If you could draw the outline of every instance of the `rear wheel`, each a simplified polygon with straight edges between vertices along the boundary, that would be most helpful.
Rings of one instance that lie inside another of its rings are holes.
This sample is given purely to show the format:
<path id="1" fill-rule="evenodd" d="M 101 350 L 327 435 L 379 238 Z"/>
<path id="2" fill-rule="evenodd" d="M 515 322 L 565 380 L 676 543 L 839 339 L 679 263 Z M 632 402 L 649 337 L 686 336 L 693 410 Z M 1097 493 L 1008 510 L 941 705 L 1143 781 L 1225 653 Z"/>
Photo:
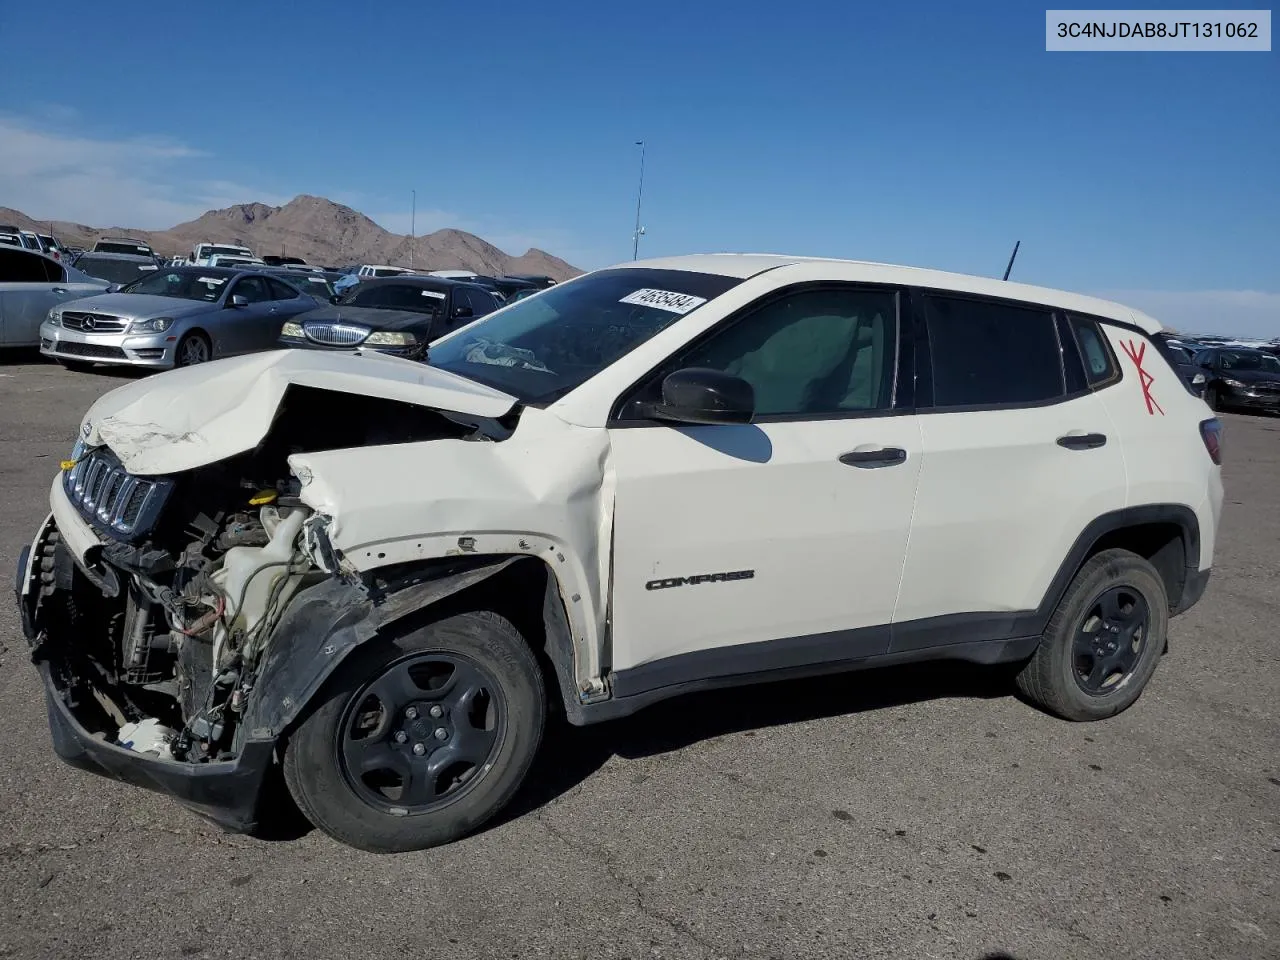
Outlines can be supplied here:
<path id="1" fill-rule="evenodd" d="M 452 616 L 399 637 L 376 641 L 354 652 L 319 697 L 315 708 L 287 742 L 283 772 L 294 801 L 313 824 L 342 843 L 373 852 L 398 852 L 426 848 L 459 839 L 488 820 L 510 800 L 526 775 L 539 746 L 545 721 L 545 693 L 541 670 L 531 649 L 507 619 L 486 610 Z"/>
<path id="2" fill-rule="evenodd" d="M 187 334 L 179 341 L 175 350 L 175 365 L 181 367 L 207 362 L 211 359 L 211 347 L 208 338 L 200 332 L 192 332 Z"/>
<path id="3" fill-rule="evenodd" d="M 1136 701 L 1156 668 L 1165 645 L 1168 621 L 1168 600 L 1162 578 L 1148 561 L 1126 550 L 1114 549 L 1100 552 L 1085 563 L 1068 588 L 1047 627 L 1037 651 L 1016 678 L 1020 691 L 1037 705 L 1064 718 L 1079 721 L 1103 719 L 1119 713 Z"/>

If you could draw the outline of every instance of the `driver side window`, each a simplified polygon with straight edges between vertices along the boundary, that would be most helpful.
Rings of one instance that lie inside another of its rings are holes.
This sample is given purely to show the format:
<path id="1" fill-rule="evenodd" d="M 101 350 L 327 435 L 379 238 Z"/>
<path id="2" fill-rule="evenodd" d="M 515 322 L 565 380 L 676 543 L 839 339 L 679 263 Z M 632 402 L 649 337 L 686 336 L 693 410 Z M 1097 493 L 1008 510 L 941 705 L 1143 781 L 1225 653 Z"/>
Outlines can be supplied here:
<path id="1" fill-rule="evenodd" d="M 250 304 L 264 302 L 271 298 L 263 277 L 252 276 L 241 279 L 233 288 L 231 296 L 244 296 Z"/>
<path id="2" fill-rule="evenodd" d="M 708 368 L 742 378 L 752 385 L 755 396 L 755 416 L 796 418 L 887 409 L 892 401 L 897 335 L 897 295 L 894 291 L 841 287 L 828 287 L 793 292 L 761 305 L 680 355 L 676 366 L 663 369 L 662 377 L 678 368 Z M 655 394 L 661 390 L 661 376 L 648 386 Z"/>

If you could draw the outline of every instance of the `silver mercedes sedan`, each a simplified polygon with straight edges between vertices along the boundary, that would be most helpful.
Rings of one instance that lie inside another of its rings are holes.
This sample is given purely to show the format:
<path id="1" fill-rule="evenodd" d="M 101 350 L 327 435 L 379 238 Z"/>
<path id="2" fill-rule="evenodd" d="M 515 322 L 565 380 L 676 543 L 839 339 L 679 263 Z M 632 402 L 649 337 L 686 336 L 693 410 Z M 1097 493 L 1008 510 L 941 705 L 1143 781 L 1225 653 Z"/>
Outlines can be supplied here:
<path id="1" fill-rule="evenodd" d="M 283 279 L 252 270 L 210 267 L 162 267 L 118 292 L 63 303 L 50 310 L 40 329 L 40 352 L 71 369 L 86 369 L 96 363 L 165 369 L 205 362 L 217 358 L 277 348 L 283 322 L 318 306 L 319 301 Z"/>

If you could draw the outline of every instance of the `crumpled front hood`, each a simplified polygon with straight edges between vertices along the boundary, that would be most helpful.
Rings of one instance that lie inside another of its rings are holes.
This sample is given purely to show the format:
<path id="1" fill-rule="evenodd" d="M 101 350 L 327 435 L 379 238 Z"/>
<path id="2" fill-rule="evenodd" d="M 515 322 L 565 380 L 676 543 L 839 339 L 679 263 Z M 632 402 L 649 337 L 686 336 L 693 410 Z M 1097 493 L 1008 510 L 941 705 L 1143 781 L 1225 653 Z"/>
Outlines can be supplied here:
<path id="1" fill-rule="evenodd" d="M 192 469 L 255 448 L 270 428 L 286 389 L 293 384 L 344 393 L 378 397 L 480 417 L 501 417 L 513 408 L 517 400 L 509 395 L 439 369 L 377 352 L 345 352 L 278 350 L 181 368 L 129 383 L 106 394 L 91 407 L 82 422 L 81 435 L 90 445 L 107 444 L 130 472 L 139 475 L 161 475 Z"/>

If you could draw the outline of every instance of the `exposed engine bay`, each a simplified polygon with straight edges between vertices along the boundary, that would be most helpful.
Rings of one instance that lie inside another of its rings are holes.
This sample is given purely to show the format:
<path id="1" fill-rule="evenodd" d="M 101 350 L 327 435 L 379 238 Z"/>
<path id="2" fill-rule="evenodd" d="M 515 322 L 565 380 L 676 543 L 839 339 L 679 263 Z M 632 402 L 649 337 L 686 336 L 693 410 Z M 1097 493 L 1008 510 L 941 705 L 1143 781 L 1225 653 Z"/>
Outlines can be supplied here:
<path id="1" fill-rule="evenodd" d="M 359 585 L 358 575 L 340 572 L 321 532 L 324 520 L 300 500 L 300 482 L 289 473 L 287 458 L 292 454 L 448 438 L 483 441 L 501 440 L 510 433 L 506 423 L 443 412 L 403 402 L 294 385 L 288 389 L 270 430 L 252 450 L 188 471 L 163 477 L 130 475 L 110 447 L 78 443 L 60 479 L 68 499 L 102 542 L 78 562 L 56 532 L 41 546 L 37 562 L 41 614 L 48 626 L 36 658 L 50 664 L 66 704 L 84 727 L 109 743 L 176 762 L 200 763 L 233 757 L 238 728 L 255 688 L 276 627 L 298 590 L 340 575 Z"/>

